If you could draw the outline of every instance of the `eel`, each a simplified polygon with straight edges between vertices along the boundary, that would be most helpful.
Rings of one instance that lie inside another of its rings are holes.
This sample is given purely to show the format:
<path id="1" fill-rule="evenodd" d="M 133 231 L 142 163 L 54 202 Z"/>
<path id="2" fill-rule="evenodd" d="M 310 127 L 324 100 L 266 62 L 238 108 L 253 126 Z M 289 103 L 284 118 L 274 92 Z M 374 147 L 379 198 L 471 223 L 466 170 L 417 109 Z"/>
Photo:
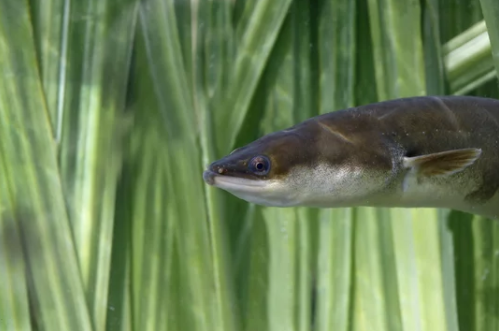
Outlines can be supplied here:
<path id="1" fill-rule="evenodd" d="M 289 128 L 265 135 L 210 164 L 203 172 L 203 179 L 207 184 L 229 192 L 239 198 L 255 204 L 274 207 L 305 206 L 323 208 L 355 207 L 362 206 L 398 208 L 449 208 L 499 220 L 499 100 L 490 98 L 467 96 L 415 96 L 384 101 L 335 111 L 310 118 Z"/>

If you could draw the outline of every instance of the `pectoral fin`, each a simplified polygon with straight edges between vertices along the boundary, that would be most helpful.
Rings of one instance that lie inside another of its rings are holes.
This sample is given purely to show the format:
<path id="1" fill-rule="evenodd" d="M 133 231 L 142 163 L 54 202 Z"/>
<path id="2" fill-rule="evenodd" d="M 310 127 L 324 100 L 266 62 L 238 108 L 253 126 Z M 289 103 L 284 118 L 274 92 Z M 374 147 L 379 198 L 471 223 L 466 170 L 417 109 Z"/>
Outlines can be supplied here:
<path id="1" fill-rule="evenodd" d="M 404 167 L 412 170 L 419 176 L 432 176 L 451 175 L 461 171 L 473 164 L 480 156 L 483 150 L 479 149 L 471 148 L 469 149 L 460 149 L 413 157 L 404 157 L 403 162 Z"/>

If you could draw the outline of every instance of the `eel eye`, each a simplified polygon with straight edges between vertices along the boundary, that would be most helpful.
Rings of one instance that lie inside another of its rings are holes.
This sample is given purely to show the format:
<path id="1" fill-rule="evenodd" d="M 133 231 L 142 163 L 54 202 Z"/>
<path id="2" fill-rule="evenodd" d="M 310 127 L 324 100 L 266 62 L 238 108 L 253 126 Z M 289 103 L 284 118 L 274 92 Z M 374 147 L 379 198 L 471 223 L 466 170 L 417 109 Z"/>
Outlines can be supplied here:
<path id="1" fill-rule="evenodd" d="M 257 156 L 253 158 L 252 158 L 249 163 L 249 168 L 254 174 L 263 176 L 267 174 L 270 170 L 270 160 L 265 156 Z"/>

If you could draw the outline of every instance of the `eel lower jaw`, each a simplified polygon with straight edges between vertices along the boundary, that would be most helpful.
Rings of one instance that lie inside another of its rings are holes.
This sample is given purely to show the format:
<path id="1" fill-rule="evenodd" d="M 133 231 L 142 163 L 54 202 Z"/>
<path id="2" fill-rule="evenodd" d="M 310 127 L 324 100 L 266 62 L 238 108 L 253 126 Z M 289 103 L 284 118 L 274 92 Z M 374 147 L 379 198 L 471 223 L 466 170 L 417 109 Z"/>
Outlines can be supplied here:
<path id="1" fill-rule="evenodd" d="M 263 189 L 269 185 L 268 181 L 264 180 L 253 180 L 244 178 L 229 176 L 221 175 L 210 170 L 206 170 L 203 174 L 203 178 L 206 183 L 212 186 L 227 190 L 243 191 L 247 191 L 258 190 Z"/>
<path id="2" fill-rule="evenodd" d="M 203 174 L 203 179 L 208 185 L 213 186 L 214 186 L 215 182 L 215 177 L 217 174 L 212 171 L 208 170 L 205 170 Z"/>
<path id="3" fill-rule="evenodd" d="M 286 207 L 295 205 L 295 198 L 289 196 L 287 190 L 283 189 L 281 182 L 274 180 L 268 180 L 250 179 L 238 177 L 222 175 L 209 170 L 208 170 L 203 173 L 203 180 L 208 184 L 226 191 L 243 200 L 260 205 L 276 207 Z"/>

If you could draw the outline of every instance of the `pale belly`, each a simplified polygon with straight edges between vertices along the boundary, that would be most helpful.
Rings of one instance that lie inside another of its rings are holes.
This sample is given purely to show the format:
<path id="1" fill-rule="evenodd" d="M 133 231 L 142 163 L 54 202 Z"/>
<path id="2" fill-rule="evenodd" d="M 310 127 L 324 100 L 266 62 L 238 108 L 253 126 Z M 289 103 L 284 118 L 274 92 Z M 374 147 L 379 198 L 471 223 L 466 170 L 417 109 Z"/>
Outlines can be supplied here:
<path id="1" fill-rule="evenodd" d="M 441 208 L 452 209 L 474 214 L 499 220 L 499 191 L 491 199 L 484 203 L 474 203 L 465 199 L 466 194 L 472 190 L 469 187 L 473 184 L 464 182 L 451 184 L 443 182 L 437 183 L 431 181 L 427 181 L 423 183 L 417 183 L 416 180 L 410 179 L 407 181 L 400 183 L 399 189 L 385 194 L 382 193 L 369 199 L 365 199 L 362 203 L 371 206 L 388 207 L 411 208 Z"/>

